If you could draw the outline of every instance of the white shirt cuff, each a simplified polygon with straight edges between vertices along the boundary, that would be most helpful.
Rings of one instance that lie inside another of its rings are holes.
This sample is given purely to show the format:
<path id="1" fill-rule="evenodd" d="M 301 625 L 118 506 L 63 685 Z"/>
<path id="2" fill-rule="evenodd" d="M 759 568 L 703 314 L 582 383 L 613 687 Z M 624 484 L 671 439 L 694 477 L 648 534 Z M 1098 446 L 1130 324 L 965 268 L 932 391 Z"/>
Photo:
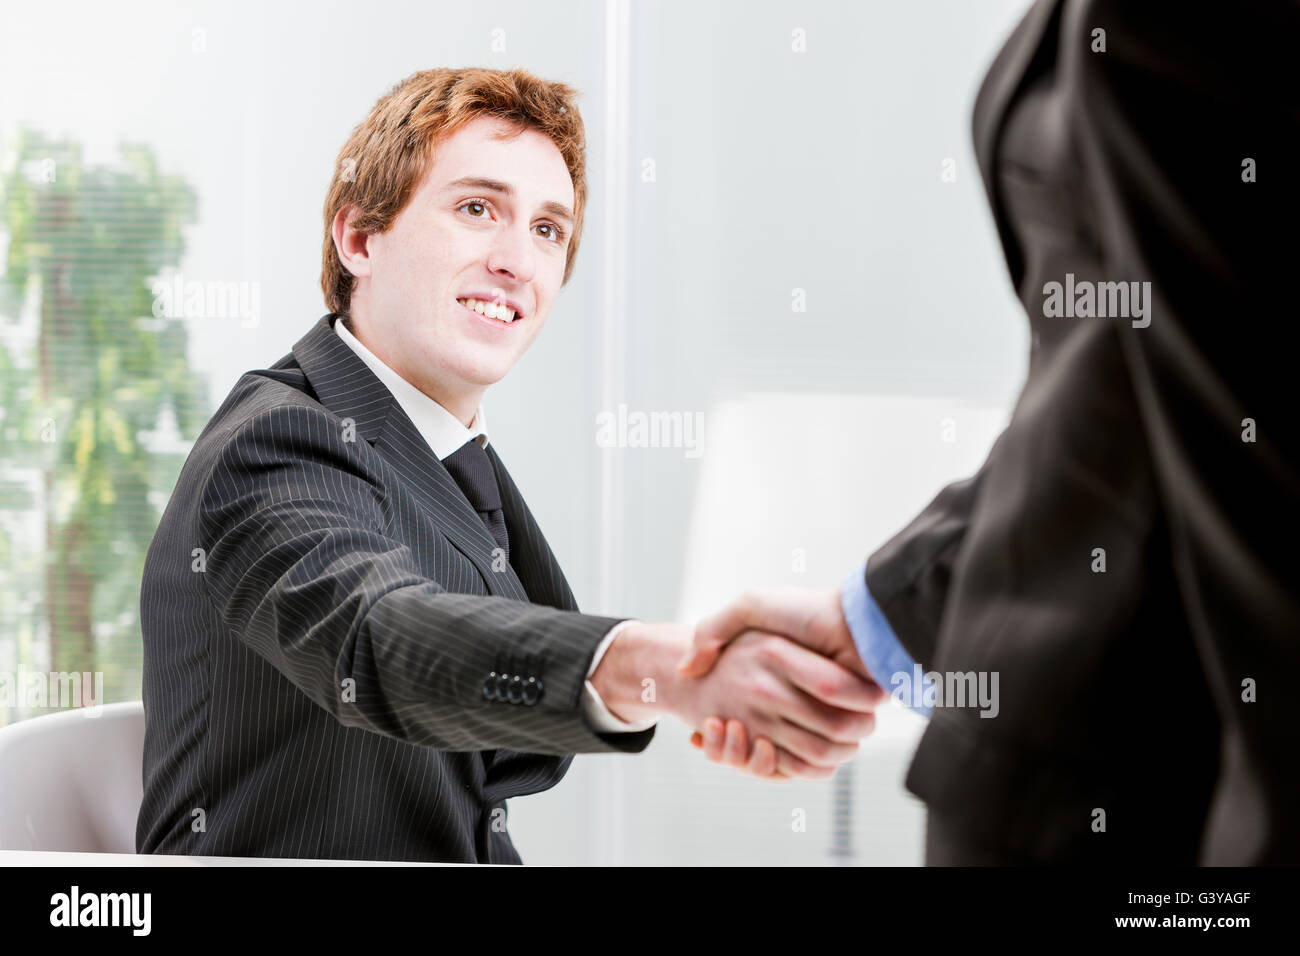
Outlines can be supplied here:
<path id="1" fill-rule="evenodd" d="M 582 708 L 590 723 L 600 733 L 640 732 L 656 725 L 658 717 L 636 722 L 627 722 L 617 717 L 609 711 L 589 678 L 595 671 L 608 648 L 620 631 L 634 621 L 628 620 L 615 625 L 606 635 L 596 649 L 584 685 L 584 692 L 582 696 Z"/>

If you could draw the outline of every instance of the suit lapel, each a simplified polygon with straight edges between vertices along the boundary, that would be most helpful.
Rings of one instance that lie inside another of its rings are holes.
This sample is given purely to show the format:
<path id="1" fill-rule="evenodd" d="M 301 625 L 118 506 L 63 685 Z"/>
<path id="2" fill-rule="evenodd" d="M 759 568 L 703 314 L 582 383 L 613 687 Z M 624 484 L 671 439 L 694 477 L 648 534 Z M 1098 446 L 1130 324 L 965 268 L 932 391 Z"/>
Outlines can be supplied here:
<path id="1" fill-rule="evenodd" d="M 333 330 L 334 313 L 324 316 L 293 348 L 293 352 L 322 404 L 340 417 L 354 421 L 358 436 L 369 442 L 390 465 L 425 508 L 435 516 L 439 530 L 478 568 L 491 594 L 527 602 L 529 594 L 509 563 L 498 562 L 499 571 L 493 568 L 493 550 L 498 546 L 480 517 L 388 389 Z"/>
<path id="2" fill-rule="evenodd" d="M 387 427 L 375 447 L 415 492 L 422 504 L 438 517 L 438 528 L 475 564 L 492 594 L 523 601 L 528 601 L 527 592 L 509 562 L 493 557 L 498 545 L 479 514 L 471 506 L 455 480 L 432 452 L 414 424 L 398 405 L 390 416 Z"/>
<path id="3" fill-rule="evenodd" d="M 1037 0 L 1025 15 L 1001 50 L 988 72 L 976 98 L 972 122 L 975 152 L 1014 285 L 1018 288 L 1023 274 L 1023 257 L 1007 218 L 997 174 L 997 148 L 1009 109 L 1029 75 L 1029 69 L 1050 25 L 1059 22 L 1057 15 L 1065 0 Z"/>
<path id="4" fill-rule="evenodd" d="M 510 541 L 511 563 L 532 602 L 565 610 L 577 610 L 576 602 L 556 559 L 532 514 L 493 446 L 489 443 L 486 449 L 496 475 Z"/>

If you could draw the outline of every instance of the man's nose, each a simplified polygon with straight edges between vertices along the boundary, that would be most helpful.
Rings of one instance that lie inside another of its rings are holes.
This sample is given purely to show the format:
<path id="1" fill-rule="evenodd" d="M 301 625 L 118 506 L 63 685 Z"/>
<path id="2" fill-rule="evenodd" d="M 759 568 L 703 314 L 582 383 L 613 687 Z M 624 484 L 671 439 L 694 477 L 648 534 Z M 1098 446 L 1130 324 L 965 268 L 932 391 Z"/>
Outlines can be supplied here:
<path id="1" fill-rule="evenodd" d="M 516 227 L 512 226 L 498 231 L 490 252 L 488 266 L 491 272 L 498 275 L 507 275 L 519 282 L 528 282 L 533 278 L 536 266 L 536 253 L 530 231 L 526 226 Z"/>

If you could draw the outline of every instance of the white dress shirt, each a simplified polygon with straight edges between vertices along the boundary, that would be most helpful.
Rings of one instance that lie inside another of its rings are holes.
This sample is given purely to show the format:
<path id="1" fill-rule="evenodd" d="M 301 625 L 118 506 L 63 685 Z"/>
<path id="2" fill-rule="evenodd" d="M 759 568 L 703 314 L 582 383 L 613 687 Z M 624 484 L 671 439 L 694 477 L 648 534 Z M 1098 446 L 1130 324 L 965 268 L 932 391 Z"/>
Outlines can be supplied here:
<path id="1" fill-rule="evenodd" d="M 468 429 L 449 411 L 404 379 L 360 342 L 339 319 L 335 321 L 334 328 L 339 336 L 362 360 L 389 390 L 440 461 L 444 460 L 472 439 L 485 448 L 488 440 L 485 416 L 480 405 Z M 589 679 L 618 632 L 631 621 L 624 621 L 610 630 L 596 649 L 585 681 L 582 707 L 592 726 L 601 732 L 638 732 L 653 726 L 657 719 L 635 722 L 623 721 L 610 712 Z"/>

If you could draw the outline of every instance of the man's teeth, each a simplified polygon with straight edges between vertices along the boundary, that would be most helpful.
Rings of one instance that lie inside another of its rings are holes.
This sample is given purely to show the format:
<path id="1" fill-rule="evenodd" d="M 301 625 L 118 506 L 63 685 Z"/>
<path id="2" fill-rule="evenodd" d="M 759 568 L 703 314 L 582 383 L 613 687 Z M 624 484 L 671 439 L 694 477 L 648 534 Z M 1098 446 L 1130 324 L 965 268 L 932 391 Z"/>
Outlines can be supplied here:
<path id="1" fill-rule="evenodd" d="M 471 299 L 457 299 L 458 303 L 487 317 L 509 323 L 515 320 L 516 314 L 513 309 L 503 304 L 488 302 L 470 298 Z"/>

